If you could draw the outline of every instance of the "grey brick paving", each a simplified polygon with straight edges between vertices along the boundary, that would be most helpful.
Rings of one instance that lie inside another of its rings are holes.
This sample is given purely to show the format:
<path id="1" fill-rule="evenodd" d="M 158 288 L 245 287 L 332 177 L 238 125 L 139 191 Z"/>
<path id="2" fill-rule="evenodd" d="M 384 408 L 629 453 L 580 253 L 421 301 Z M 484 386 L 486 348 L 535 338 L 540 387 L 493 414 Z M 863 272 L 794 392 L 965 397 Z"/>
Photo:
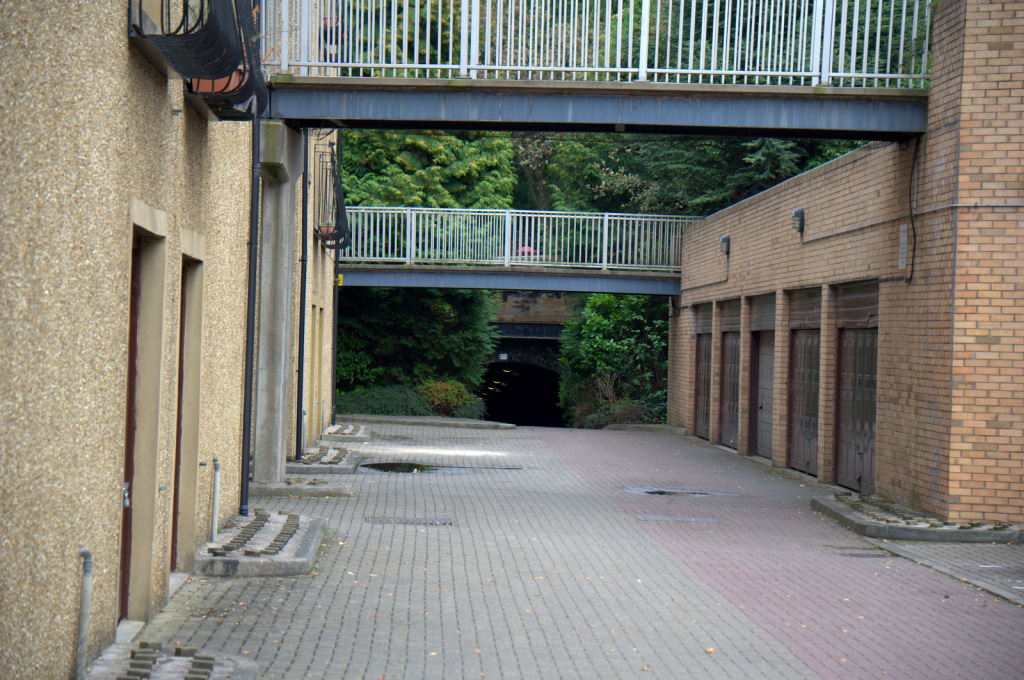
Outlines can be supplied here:
<path id="1" fill-rule="evenodd" d="M 825 488 L 677 436 L 636 432 L 596 432 L 533 428 L 488 431 L 375 423 L 376 439 L 351 448 L 375 460 L 424 462 L 478 467 L 430 473 L 354 475 L 352 497 L 260 499 L 265 508 L 325 518 L 328 528 L 315 575 L 290 578 L 190 579 L 139 637 L 244 655 L 257 661 L 263 678 L 850 678 L 1021 678 L 1024 674 L 1024 610 L 918 564 L 886 554 L 808 509 L 809 498 Z M 737 494 L 726 496 L 654 496 L 621 492 L 624 487 L 646 485 Z M 366 517 L 455 518 L 454 526 L 368 523 Z M 666 521 L 636 519 L 636 515 L 672 517 Z M 676 521 L 684 517 L 711 519 L 715 522 Z"/>

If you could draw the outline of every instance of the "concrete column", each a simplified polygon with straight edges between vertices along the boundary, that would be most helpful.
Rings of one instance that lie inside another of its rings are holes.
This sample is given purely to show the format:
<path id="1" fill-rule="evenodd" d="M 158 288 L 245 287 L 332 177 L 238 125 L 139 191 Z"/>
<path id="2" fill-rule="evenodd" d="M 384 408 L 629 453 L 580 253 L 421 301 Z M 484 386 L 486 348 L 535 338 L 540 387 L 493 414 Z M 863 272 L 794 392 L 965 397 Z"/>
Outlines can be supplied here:
<path id="1" fill-rule="evenodd" d="M 282 482 L 287 446 L 289 402 L 288 391 L 290 377 L 288 363 L 292 340 L 292 288 L 295 260 L 295 183 L 302 170 L 302 136 L 279 121 L 266 121 L 262 124 L 261 170 L 262 182 L 261 209 L 258 344 L 253 481 L 257 483 Z"/>

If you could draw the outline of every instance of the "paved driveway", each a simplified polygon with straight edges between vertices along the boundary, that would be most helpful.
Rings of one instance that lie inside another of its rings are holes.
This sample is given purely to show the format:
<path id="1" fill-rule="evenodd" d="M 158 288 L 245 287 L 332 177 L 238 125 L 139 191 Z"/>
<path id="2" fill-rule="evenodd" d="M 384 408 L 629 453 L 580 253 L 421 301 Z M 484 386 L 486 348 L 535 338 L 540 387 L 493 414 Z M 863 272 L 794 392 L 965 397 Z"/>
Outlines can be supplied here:
<path id="1" fill-rule="evenodd" d="M 827 487 L 695 441 L 666 434 L 527 428 L 494 431 L 375 423 L 376 438 L 356 447 L 373 460 L 464 466 L 412 473 L 378 472 L 353 475 L 353 498 L 280 498 L 264 503 L 265 508 L 325 517 L 329 528 L 313 577 L 189 580 L 139 638 L 245 655 L 256 660 L 264 678 L 911 678 L 1024 678 L 1024 610 L 948 576 L 881 551 L 809 509 L 809 497 L 830 492 Z"/>

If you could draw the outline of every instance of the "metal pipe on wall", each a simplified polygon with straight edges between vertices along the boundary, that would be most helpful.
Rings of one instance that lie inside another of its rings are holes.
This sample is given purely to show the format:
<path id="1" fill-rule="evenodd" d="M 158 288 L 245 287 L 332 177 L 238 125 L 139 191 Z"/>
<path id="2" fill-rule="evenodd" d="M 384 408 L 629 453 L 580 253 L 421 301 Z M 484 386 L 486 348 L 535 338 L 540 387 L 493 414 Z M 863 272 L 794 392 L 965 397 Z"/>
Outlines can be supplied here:
<path id="1" fill-rule="evenodd" d="M 240 515 L 247 516 L 248 512 L 252 417 L 254 405 L 253 383 L 255 340 L 256 274 L 258 258 L 259 209 L 260 189 L 260 117 L 254 117 L 251 138 L 251 150 L 252 164 L 248 272 L 247 312 L 243 418 L 241 461 Z"/>
<path id="2" fill-rule="evenodd" d="M 76 680 L 84 680 L 86 676 L 86 668 L 88 641 L 88 631 L 91 606 L 91 594 L 93 574 L 92 552 L 82 546 L 79 550 L 79 554 L 83 561 L 83 568 L 78 627 L 75 676 Z"/>
<path id="3" fill-rule="evenodd" d="M 296 437 L 295 454 L 296 461 L 300 458 L 304 448 L 303 433 L 303 408 L 305 345 L 305 314 L 306 300 L 308 216 L 308 162 L 309 158 L 308 139 L 308 131 L 303 130 L 303 166 L 301 199 L 302 203 L 301 232 L 300 285 L 300 304 L 298 328 L 299 332 L 298 343 Z M 311 375 L 311 384 L 317 384 L 313 380 Z"/>

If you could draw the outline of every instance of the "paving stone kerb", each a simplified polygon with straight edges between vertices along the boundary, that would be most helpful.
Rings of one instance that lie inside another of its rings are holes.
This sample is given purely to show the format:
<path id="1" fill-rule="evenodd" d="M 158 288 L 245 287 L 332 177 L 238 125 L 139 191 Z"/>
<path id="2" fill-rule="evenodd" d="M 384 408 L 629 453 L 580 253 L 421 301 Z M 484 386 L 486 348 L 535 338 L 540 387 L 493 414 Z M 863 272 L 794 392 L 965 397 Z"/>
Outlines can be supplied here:
<path id="1" fill-rule="evenodd" d="M 830 488 L 684 437 L 633 431 L 610 432 L 527 428 L 485 430 L 381 423 L 373 440 L 355 448 L 369 460 L 463 466 L 415 474 L 358 473 L 350 477 L 356 495 L 349 498 L 276 498 L 265 500 L 266 510 L 322 517 L 329 529 L 313 575 L 288 578 L 190 579 L 140 635 L 146 639 L 242 654 L 256 660 L 264 680 L 308 678 L 677 678 L 681 677 L 738 678 L 962 677 L 1019 678 L 1024 657 L 1019 638 L 1024 611 L 958 580 L 880 550 L 809 507 L 811 497 L 830 494 Z M 707 494 L 655 495 L 623 492 L 638 487 L 690 490 Z M 373 518 L 450 519 L 450 524 L 378 523 Z"/>

